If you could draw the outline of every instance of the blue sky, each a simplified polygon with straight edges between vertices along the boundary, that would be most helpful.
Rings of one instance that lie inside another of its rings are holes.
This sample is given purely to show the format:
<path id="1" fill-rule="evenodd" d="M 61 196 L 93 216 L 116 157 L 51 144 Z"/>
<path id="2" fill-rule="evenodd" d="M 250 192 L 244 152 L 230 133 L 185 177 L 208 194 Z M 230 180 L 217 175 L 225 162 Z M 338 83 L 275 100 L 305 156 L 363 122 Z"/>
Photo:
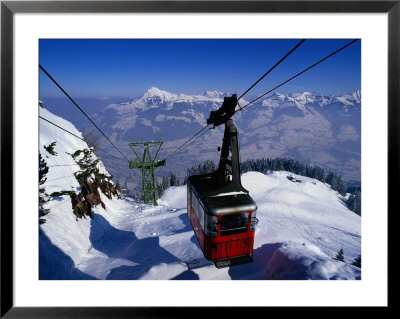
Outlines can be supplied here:
<path id="1" fill-rule="evenodd" d="M 211 40 L 207 39 L 191 40 L 154 40 L 150 39 L 142 40 L 96 40 L 42 39 L 39 43 L 39 62 L 72 97 L 88 97 L 92 98 L 113 97 L 139 97 L 150 87 L 154 86 L 172 93 L 200 94 L 207 90 L 242 93 L 293 47 L 298 43 L 300 39 L 264 40 L 260 39 L 226 40 Z M 358 41 L 336 55 L 278 89 L 279 93 L 294 93 L 308 91 L 337 95 L 351 92 L 361 88 L 361 41 Z M 280 65 L 247 94 L 245 98 L 255 97 L 265 92 L 349 42 L 352 39 L 322 40 L 311 39 L 306 41 Z M 43 72 L 39 71 L 40 89 L 40 98 L 60 96 L 60 91 L 46 76 Z"/>

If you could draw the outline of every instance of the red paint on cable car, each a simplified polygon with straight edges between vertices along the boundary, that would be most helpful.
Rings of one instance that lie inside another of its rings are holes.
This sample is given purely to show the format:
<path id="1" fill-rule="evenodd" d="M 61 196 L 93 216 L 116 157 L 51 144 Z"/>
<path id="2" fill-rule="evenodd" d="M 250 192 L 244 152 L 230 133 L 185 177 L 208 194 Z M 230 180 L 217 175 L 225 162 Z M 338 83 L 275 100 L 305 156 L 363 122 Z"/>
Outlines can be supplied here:
<path id="1" fill-rule="evenodd" d="M 252 261 L 253 248 L 255 229 L 256 215 L 255 210 L 258 206 L 255 206 L 253 211 L 227 213 L 215 216 L 205 210 L 192 188 L 192 186 L 189 182 L 187 188 L 188 200 L 188 216 L 200 246 L 206 259 L 216 262 L 226 261 L 228 264 L 249 262 Z M 237 262 L 231 262 L 236 258 Z"/>

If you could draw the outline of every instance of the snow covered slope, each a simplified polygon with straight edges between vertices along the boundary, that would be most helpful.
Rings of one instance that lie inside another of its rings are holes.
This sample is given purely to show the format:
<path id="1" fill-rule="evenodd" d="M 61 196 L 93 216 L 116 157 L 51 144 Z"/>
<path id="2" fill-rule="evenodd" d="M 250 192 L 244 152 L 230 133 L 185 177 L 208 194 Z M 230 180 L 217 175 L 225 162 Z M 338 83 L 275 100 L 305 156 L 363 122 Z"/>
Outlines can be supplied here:
<path id="1" fill-rule="evenodd" d="M 215 268 L 213 264 L 204 259 L 186 214 L 186 186 L 169 187 L 160 200 L 157 207 L 146 205 L 130 198 L 120 199 L 114 196 L 110 199 L 100 191 L 101 200 L 105 205 L 93 205 L 90 217 L 78 218 L 74 215 L 70 197 L 65 195 L 55 197 L 43 206 L 51 211 L 44 217 L 47 223 L 40 225 L 39 279 L 117 279 L 121 280 L 148 279 L 361 279 L 360 269 L 350 265 L 361 252 L 360 217 L 348 210 L 341 195 L 331 190 L 329 186 L 313 179 L 284 172 L 271 172 L 266 175 L 250 171 L 242 176 L 242 183 L 259 206 L 257 215 L 259 222 L 256 228 L 253 263 L 220 269 Z M 44 185 L 46 193 L 66 191 L 80 192 L 80 186 L 73 174 L 80 168 L 69 154 L 87 147 L 86 143 L 44 121 L 40 122 L 40 151 L 49 168 Z M 41 115 L 77 135 L 82 136 L 72 124 L 41 108 Z M 332 259 L 342 247 L 344 252 L 345 263 Z M 55 141 L 55 156 L 43 148 Z M 293 182 L 286 177 L 291 175 L 302 182 Z M 99 168 L 106 173 L 104 166 L 99 162 Z"/>

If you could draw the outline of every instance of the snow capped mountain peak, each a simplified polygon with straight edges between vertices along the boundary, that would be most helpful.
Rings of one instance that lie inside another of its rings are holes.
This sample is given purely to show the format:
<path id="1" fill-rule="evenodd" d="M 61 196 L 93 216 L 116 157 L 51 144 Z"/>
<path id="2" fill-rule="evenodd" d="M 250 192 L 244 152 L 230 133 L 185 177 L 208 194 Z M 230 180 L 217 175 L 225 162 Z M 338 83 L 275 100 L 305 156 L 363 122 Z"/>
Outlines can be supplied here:
<path id="1" fill-rule="evenodd" d="M 153 86 L 149 88 L 141 98 L 143 100 L 159 99 L 162 101 L 170 100 L 175 98 L 178 96 L 176 95 L 160 89 L 156 87 Z"/>
<path id="2" fill-rule="evenodd" d="M 158 88 L 154 86 L 152 86 L 145 92 L 145 96 L 146 94 L 149 95 L 158 95 L 162 93 L 163 91 Z"/>
<path id="3" fill-rule="evenodd" d="M 322 95 L 318 94 L 319 93 L 304 91 L 306 92 L 291 94 L 289 96 L 295 99 L 297 102 L 302 103 L 306 103 L 310 102 L 312 103 L 316 101 L 319 97 L 322 97 Z"/>
<path id="4" fill-rule="evenodd" d="M 273 98 L 284 99 L 286 96 L 283 94 L 276 92 L 273 93 L 266 98 Z"/>
<path id="5" fill-rule="evenodd" d="M 267 107 L 274 108 L 279 107 L 283 103 L 286 98 L 287 101 L 287 97 L 286 95 L 275 92 L 273 93 L 263 100 L 262 101 L 262 105 Z"/>
<path id="6" fill-rule="evenodd" d="M 290 94 L 290 96 L 297 97 L 304 97 L 316 95 L 318 94 L 314 92 L 303 91 L 305 92 L 300 93 L 296 93 Z"/>
<path id="7" fill-rule="evenodd" d="M 224 99 L 222 98 L 230 96 L 234 93 L 227 91 L 228 92 L 223 92 L 214 90 L 212 91 L 205 91 L 202 95 L 208 98 L 215 99 Z"/>
<path id="8" fill-rule="evenodd" d="M 306 91 L 301 93 L 292 93 L 287 95 L 278 93 L 274 93 L 265 98 L 262 102 L 263 107 L 264 106 L 276 108 L 277 107 L 283 107 L 296 106 L 301 109 L 311 106 L 313 107 L 317 106 L 322 107 L 334 103 L 338 103 L 342 104 L 344 108 L 349 106 L 360 105 L 361 101 L 361 94 L 359 90 L 357 91 L 339 96 L 332 96 L 334 95 L 327 96 L 320 94 L 316 92 L 310 92 Z"/>
<path id="9" fill-rule="evenodd" d="M 361 94 L 360 90 L 358 90 L 356 91 L 351 93 L 345 94 L 341 96 L 337 97 L 337 99 L 347 105 L 361 104 Z"/>
<path id="10" fill-rule="evenodd" d="M 212 98 L 223 98 L 226 94 L 223 92 L 218 91 L 214 90 L 215 91 L 206 91 L 203 93 L 203 97 L 204 96 Z"/>

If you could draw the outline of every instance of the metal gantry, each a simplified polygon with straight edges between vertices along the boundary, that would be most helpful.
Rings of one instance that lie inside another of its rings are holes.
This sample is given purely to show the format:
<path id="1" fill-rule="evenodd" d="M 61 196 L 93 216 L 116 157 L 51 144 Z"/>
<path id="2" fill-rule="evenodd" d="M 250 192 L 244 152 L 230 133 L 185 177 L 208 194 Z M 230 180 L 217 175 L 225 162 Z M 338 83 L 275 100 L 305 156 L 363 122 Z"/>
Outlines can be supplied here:
<path id="1" fill-rule="evenodd" d="M 155 171 L 157 167 L 161 166 L 165 166 L 165 160 L 156 160 L 158 154 L 163 142 L 133 142 L 129 143 L 129 145 L 135 154 L 138 161 L 129 161 L 129 168 L 134 168 L 139 169 L 142 173 L 142 186 L 144 203 L 147 204 L 149 203 L 149 199 L 152 199 L 155 206 L 157 206 L 157 200 L 156 191 L 157 189 L 155 177 Z M 143 147 L 143 156 L 139 158 L 138 151 Z M 152 158 L 152 152 L 156 154 Z"/>

